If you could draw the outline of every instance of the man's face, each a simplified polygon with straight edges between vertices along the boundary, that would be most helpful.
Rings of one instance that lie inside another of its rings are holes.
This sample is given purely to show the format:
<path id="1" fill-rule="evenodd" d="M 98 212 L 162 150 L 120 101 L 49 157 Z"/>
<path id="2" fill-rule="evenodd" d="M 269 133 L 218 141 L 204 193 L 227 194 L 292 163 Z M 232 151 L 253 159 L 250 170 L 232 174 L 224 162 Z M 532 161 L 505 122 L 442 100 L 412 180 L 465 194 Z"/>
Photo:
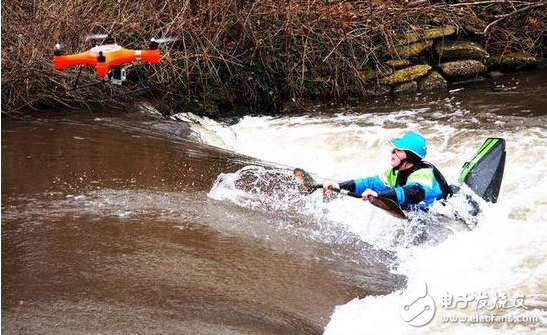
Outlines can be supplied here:
<path id="1" fill-rule="evenodd" d="M 406 153 L 402 150 L 401 150 L 394 148 L 391 152 L 391 165 L 392 167 L 396 167 L 402 163 L 400 162 L 406 158 Z"/>

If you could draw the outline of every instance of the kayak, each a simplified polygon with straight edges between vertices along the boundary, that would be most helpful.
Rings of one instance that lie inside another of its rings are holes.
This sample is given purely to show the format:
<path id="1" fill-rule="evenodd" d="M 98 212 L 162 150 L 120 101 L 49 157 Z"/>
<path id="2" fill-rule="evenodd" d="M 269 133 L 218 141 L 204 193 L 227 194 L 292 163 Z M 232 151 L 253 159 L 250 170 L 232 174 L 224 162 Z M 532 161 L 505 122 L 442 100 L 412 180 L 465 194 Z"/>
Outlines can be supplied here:
<path id="1" fill-rule="evenodd" d="M 472 158 L 464 164 L 458 179 L 459 186 L 465 184 L 476 194 L 483 199 L 488 202 L 496 203 L 498 198 L 504 171 L 506 155 L 505 146 L 505 140 L 500 138 L 488 138 L 480 147 Z"/>

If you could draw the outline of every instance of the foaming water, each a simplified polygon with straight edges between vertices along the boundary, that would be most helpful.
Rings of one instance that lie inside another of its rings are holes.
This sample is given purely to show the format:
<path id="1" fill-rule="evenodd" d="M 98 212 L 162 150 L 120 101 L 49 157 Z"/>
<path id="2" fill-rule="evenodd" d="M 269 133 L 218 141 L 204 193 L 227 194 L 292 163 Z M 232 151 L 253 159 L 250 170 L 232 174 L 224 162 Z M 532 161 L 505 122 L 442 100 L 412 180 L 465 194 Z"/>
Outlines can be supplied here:
<path id="1" fill-rule="evenodd" d="M 207 131 L 196 129 L 204 142 L 272 163 L 281 177 L 272 177 L 262 168 L 246 167 L 236 172 L 224 173 L 219 176 L 209 194 L 214 199 L 231 201 L 244 208 L 268 203 L 268 209 L 307 216 L 318 222 L 316 229 L 317 235 L 324 240 L 336 240 L 335 236 L 351 233 L 376 248 L 397 251 L 398 261 L 391 264 L 393 272 L 407 276 L 409 285 L 427 282 L 430 294 L 440 307 L 440 297 L 446 292 L 473 294 L 503 292 L 508 295 L 524 293 L 529 309 L 495 310 L 498 315 L 537 316 L 540 322 L 511 324 L 480 323 L 470 324 L 449 324 L 441 322 L 441 316 L 451 312 L 437 308 L 437 316 L 424 328 L 414 328 L 404 323 L 398 314 L 401 290 L 385 295 L 353 300 L 336 308 L 326 329 L 325 334 L 414 333 L 471 334 L 498 333 L 545 333 L 547 326 L 547 247 L 547 218 L 547 196 L 544 190 L 547 179 L 543 166 L 547 165 L 547 117 L 525 112 L 511 115 L 494 113 L 484 105 L 476 110 L 468 109 L 454 96 L 391 112 L 357 113 L 350 108 L 337 113 L 288 117 L 247 117 L 229 127 L 206 120 L 199 124 L 207 124 Z M 321 181 L 326 179 L 343 180 L 380 173 L 388 167 L 389 151 L 388 139 L 409 130 L 418 130 L 428 139 L 428 159 L 441 169 L 450 183 L 455 183 L 462 165 L 488 137 L 501 137 L 507 140 L 507 158 L 503 183 L 497 205 L 480 202 L 481 212 L 472 224 L 446 218 L 457 212 L 464 212 L 468 202 L 464 196 L 456 196 L 447 206 L 435 205 L 430 213 L 445 217 L 430 223 L 425 229 L 429 236 L 425 243 L 415 243 L 421 220 L 403 221 L 395 219 L 361 201 L 344 197 L 325 203 L 319 192 L 307 197 L 300 196 L 290 189 L 281 187 L 274 193 L 271 187 L 284 184 L 294 166 L 306 169 Z M 457 311 L 463 315 L 474 315 L 477 311 L 468 308 Z M 250 176 L 263 182 L 244 183 Z"/>

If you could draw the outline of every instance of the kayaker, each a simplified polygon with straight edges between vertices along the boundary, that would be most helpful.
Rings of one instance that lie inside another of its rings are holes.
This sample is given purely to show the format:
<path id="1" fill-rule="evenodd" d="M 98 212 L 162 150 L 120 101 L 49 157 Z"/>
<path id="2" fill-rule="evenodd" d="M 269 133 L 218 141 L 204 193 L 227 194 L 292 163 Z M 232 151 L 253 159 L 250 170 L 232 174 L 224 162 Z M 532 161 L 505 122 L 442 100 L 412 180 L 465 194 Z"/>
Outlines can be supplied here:
<path id="1" fill-rule="evenodd" d="M 430 206 L 435 200 L 444 199 L 452 195 L 452 191 L 439 170 L 430 163 L 424 161 L 427 151 L 426 139 L 418 132 L 406 132 L 402 137 L 391 139 L 390 142 L 393 147 L 391 154 L 391 168 L 382 174 L 370 177 L 354 179 L 340 183 L 332 182 L 323 183 L 323 189 L 325 193 L 330 194 L 332 188 L 338 188 L 361 194 L 366 202 L 368 195 L 385 197 L 394 200 L 404 209 L 424 209 Z"/>

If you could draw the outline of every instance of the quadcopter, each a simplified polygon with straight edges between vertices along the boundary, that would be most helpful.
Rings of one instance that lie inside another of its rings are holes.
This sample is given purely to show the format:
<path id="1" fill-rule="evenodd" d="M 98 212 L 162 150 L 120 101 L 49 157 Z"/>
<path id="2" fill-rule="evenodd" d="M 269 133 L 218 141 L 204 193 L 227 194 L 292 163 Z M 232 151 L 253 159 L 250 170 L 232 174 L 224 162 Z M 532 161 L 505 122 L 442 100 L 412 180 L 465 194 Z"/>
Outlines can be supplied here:
<path id="1" fill-rule="evenodd" d="M 122 85 L 127 79 L 127 69 L 132 66 L 134 61 L 141 61 L 155 64 L 159 62 L 160 58 L 160 54 L 159 45 L 162 43 L 175 41 L 175 38 L 150 39 L 149 48 L 145 50 L 135 50 L 125 48 L 117 44 L 112 34 L 108 34 L 98 34 L 87 36 L 85 40 L 103 40 L 103 44 L 96 45 L 87 51 L 74 54 L 66 54 L 62 44 L 56 44 L 54 48 L 53 57 L 53 65 L 56 70 L 63 70 L 65 67 L 83 65 L 88 65 L 95 68 L 97 73 L 101 80 L 97 83 L 82 86 L 78 86 L 78 83 L 82 68 L 81 67 L 72 89 L 82 88 L 100 83 L 110 82 L 115 85 Z"/>

